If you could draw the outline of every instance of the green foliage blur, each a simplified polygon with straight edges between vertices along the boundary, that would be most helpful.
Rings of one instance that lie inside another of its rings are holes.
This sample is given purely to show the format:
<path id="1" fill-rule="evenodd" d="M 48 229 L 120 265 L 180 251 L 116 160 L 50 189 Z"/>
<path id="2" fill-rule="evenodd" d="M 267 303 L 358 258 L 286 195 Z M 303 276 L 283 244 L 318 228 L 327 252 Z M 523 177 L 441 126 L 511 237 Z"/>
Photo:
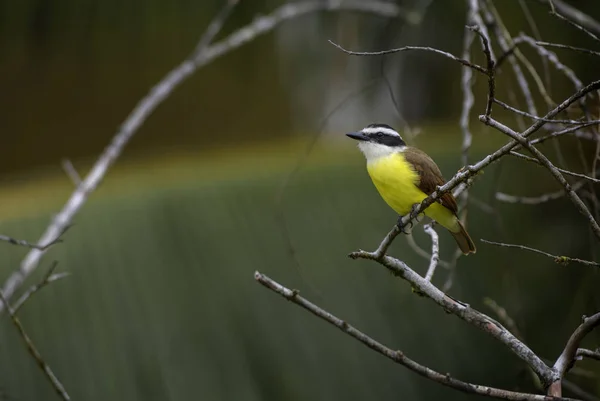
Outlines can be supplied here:
<path id="1" fill-rule="evenodd" d="M 254 282 L 256 269 L 289 287 L 387 345 L 432 368 L 464 380 L 519 391 L 537 391 L 530 372 L 502 345 L 411 291 L 411 287 L 376 264 L 346 258 L 353 249 L 373 249 L 397 219 L 370 184 L 361 154 L 341 134 L 379 119 L 395 124 L 399 120 L 382 78 L 380 60 L 348 59 L 325 42 L 329 37 L 369 49 L 424 43 L 460 53 L 464 20 L 464 3 L 433 2 L 420 26 L 411 27 L 400 21 L 388 23 L 374 16 L 318 14 L 294 21 L 209 65 L 183 84 L 146 122 L 97 192 L 92 195 L 61 243 L 52 248 L 26 287 L 38 282 L 54 259 L 70 276 L 43 289 L 20 312 L 25 328 L 74 400 L 266 400 L 465 399 L 465 395 L 432 383 L 382 357 Z M 200 34 L 220 6 L 219 2 L 158 1 L 126 2 L 92 0 L 53 2 L 0 2 L 0 107 L 2 119 L 0 154 L 0 234 L 35 241 L 74 188 L 59 164 L 67 156 L 83 175 L 137 101 L 193 48 Z M 541 255 L 483 245 L 481 238 L 538 247 L 554 254 L 592 259 L 599 251 L 582 218 L 565 198 L 536 206 L 500 204 L 492 199 L 496 190 L 533 197 L 559 188 L 542 168 L 509 158 L 475 179 L 469 211 L 469 230 L 478 245 L 478 254 L 460 259 L 449 294 L 492 316 L 483 299 L 490 297 L 507 310 L 532 349 L 548 360 L 556 358 L 581 317 L 600 310 L 599 269 L 573 264 L 562 266 Z M 388 70 L 405 117 L 423 130 L 412 142 L 432 155 L 447 178 L 461 167 L 458 119 L 461 103 L 458 67 L 429 55 L 406 55 L 401 68 Z M 26 350 L 6 314 L 0 325 L 0 400 L 57 399 L 48 383 Z M 551 18 L 537 2 L 528 2 L 546 39 L 589 45 L 587 38 Z M 225 27 L 225 35 L 279 4 L 274 1 L 242 2 Z M 599 365 L 584 361 L 569 379 L 595 394 L 600 394 Z M 481 129 L 474 120 L 473 161 L 505 142 L 499 134 Z M 27 250 L 0 241 L 0 282 L 18 266 Z M 399 236 L 390 251 L 422 274 L 428 265 Z M 565 54 L 564 59 L 586 79 L 597 79 L 597 60 Z M 497 2 L 512 31 L 527 30 L 516 1 Z M 276 203 L 276 195 L 316 133 L 322 135 Z M 327 113 L 372 78 L 380 83 L 374 90 L 360 91 L 328 119 Z M 442 259 L 450 259 L 455 242 L 440 228 Z M 433 281 L 441 287 L 452 274 L 440 266 Z M 586 338 L 586 348 L 600 347 L 598 331 Z M 417 226 L 416 241 L 428 250 L 429 239 Z M 478 92 L 474 115 L 483 111 L 483 92 Z M 592 1 L 580 1 L 577 6 L 597 13 Z M 565 152 L 569 163 L 579 163 L 575 152 Z M 559 81 L 557 92 L 567 94 L 571 89 Z M 577 149 L 577 141 L 565 140 L 565 149 Z M 553 156 L 552 144 L 541 148 Z"/>

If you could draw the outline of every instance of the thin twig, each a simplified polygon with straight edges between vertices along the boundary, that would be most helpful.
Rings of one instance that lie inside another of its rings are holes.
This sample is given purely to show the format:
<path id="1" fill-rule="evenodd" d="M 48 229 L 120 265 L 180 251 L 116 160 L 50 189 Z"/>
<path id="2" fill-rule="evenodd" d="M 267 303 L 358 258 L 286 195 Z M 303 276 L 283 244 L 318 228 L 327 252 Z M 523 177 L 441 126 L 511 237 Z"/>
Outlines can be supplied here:
<path id="1" fill-rule="evenodd" d="M 519 61 L 524 64 L 534 79 L 542 96 L 546 99 L 549 97 L 543 84 L 537 73 L 531 64 L 523 54 L 517 49 L 511 49 L 511 43 L 513 43 L 513 39 L 510 33 L 504 24 L 493 2 L 492 1 L 482 2 L 482 9 L 486 18 L 486 22 L 494 31 L 498 43 L 504 54 L 514 54 Z M 510 57 L 509 61 L 519 87 L 524 97 L 530 113 L 536 115 L 537 111 L 531 90 L 520 65 L 514 58 Z M 503 55 L 501 55 L 495 69 L 498 69 L 501 63 Z"/>
<path id="2" fill-rule="evenodd" d="M 490 46 L 489 36 L 487 34 L 487 30 L 482 29 L 478 24 L 467 28 L 473 31 L 480 37 L 484 54 L 486 59 L 486 70 L 485 72 L 488 77 L 488 92 L 485 113 L 486 117 L 491 115 L 493 102 L 495 98 L 495 63 Z M 475 1 L 477 0 L 470 0 Z"/>
<path id="3" fill-rule="evenodd" d="M 564 188 L 560 190 L 533 197 L 512 195 L 501 192 L 496 192 L 495 199 L 506 203 L 518 204 L 533 205 L 537 205 L 551 201 L 561 199 L 568 193 Z M 571 189 L 574 191 L 578 191 L 584 186 L 585 182 L 582 180 L 572 185 Z M 560 171 L 563 170 L 556 168 Z"/>
<path id="4" fill-rule="evenodd" d="M 587 349 L 582 348 L 578 348 L 576 353 L 576 357 L 579 358 L 588 358 L 600 361 L 600 349 L 594 351 Z"/>
<path id="5" fill-rule="evenodd" d="M 600 263 L 592 261 L 582 260 L 582 259 L 563 256 L 554 255 L 538 249 L 522 245 L 515 244 L 511 244 L 503 243 L 481 239 L 482 242 L 493 245 L 510 248 L 516 248 L 525 250 L 544 255 L 553 259 L 555 263 L 566 265 L 571 262 L 579 263 L 590 266 L 600 266 Z"/>
<path id="6" fill-rule="evenodd" d="M 225 5 L 221 9 L 215 16 L 209 24 L 193 52 L 191 58 L 195 58 L 202 54 L 214 40 L 221 30 L 225 22 L 239 2 L 239 0 L 227 0 Z"/>
<path id="7" fill-rule="evenodd" d="M 513 107 L 497 99 L 493 101 L 505 109 L 512 112 L 535 120 L 539 120 L 550 123 L 561 124 L 578 125 L 571 131 L 566 132 L 571 132 L 585 126 L 600 125 L 600 120 L 593 120 L 589 121 L 581 120 L 557 120 L 555 119 L 545 120 L 541 117 L 539 117 Z"/>
<path id="8" fill-rule="evenodd" d="M 591 50 L 589 49 L 583 48 L 567 45 L 562 44 L 545 42 L 537 40 L 535 43 L 540 46 L 558 48 L 562 49 L 566 49 L 582 53 L 590 55 L 600 56 L 600 52 Z"/>
<path id="9" fill-rule="evenodd" d="M 63 159 L 61 163 L 64 171 L 71 180 L 76 188 L 77 187 L 81 184 L 82 179 L 81 178 L 81 177 L 70 160 L 68 159 Z"/>
<path id="10" fill-rule="evenodd" d="M 559 0 L 549 0 L 551 7 L 551 14 L 568 23 L 572 26 L 588 35 L 593 39 L 600 42 L 600 38 L 583 26 L 576 21 L 567 17 L 562 15 L 557 9 L 556 4 L 563 3 Z"/>
<path id="11" fill-rule="evenodd" d="M 569 339 L 563 351 L 553 366 L 553 370 L 558 373 L 558 377 L 550 386 L 549 391 L 555 389 L 554 394 L 560 394 L 561 381 L 565 375 L 573 366 L 575 362 L 579 345 L 585 336 L 591 332 L 596 327 L 600 326 L 600 312 L 588 317 L 584 316 L 581 324 L 573 333 Z"/>
<path id="12" fill-rule="evenodd" d="M 45 251 L 55 244 L 63 242 L 61 238 L 64 233 L 70 228 L 70 225 L 67 225 L 58 233 L 54 239 L 52 239 L 43 245 L 35 244 L 29 242 L 24 240 L 18 239 L 8 236 L 0 234 L 0 241 L 8 242 L 14 245 L 22 246 L 41 251 Z M 42 242 L 47 242 L 45 241 L 39 241 Z"/>
<path id="13" fill-rule="evenodd" d="M 589 137 L 580 136 L 578 131 L 583 129 L 587 127 L 598 125 L 598 121 L 590 121 L 592 122 L 587 122 L 578 126 L 572 127 L 567 128 L 562 130 L 556 131 L 544 136 L 532 140 L 529 142 L 533 145 L 544 142 L 550 139 L 554 139 L 554 138 L 568 134 L 574 133 L 577 138 L 588 139 L 594 139 Z"/>
<path id="14" fill-rule="evenodd" d="M 547 157 L 542 154 L 539 150 L 529 143 L 525 136 L 517 133 L 508 127 L 489 117 L 484 116 L 480 116 L 480 120 L 486 124 L 504 133 L 520 143 L 524 147 L 528 149 L 541 163 L 545 167 L 549 170 L 552 176 L 562 185 L 566 192 L 567 197 L 570 199 L 578 211 L 587 219 L 594 234 L 599 241 L 600 239 L 600 227 L 587 207 L 568 182 L 564 177 L 550 161 Z"/>
<path id="15" fill-rule="evenodd" d="M 452 54 L 432 47 L 414 46 L 406 46 L 399 48 L 384 50 L 382 51 L 366 52 L 351 51 L 344 48 L 340 45 L 330 40 L 329 41 L 331 44 L 348 55 L 361 56 L 380 56 L 407 51 L 424 51 L 431 52 L 442 55 L 475 70 L 487 75 L 487 70 L 479 65 L 474 64 L 467 60 L 457 57 Z"/>
<path id="16" fill-rule="evenodd" d="M 539 3 L 550 5 L 554 11 L 558 11 L 562 16 L 567 18 L 570 20 L 575 22 L 589 31 L 594 32 L 598 35 L 600 35 L 600 22 L 596 21 L 588 14 L 583 12 L 562 0 L 538 0 Z"/>
<path id="17" fill-rule="evenodd" d="M 32 286 L 24 293 L 19 298 L 13 305 L 13 310 L 14 314 L 18 314 L 19 311 L 28 300 L 37 292 L 49 284 L 60 279 L 67 277 L 70 274 L 67 272 L 53 274 L 58 262 L 54 261 L 44 276 L 41 282 Z"/>
<path id="18" fill-rule="evenodd" d="M 557 168 L 561 173 L 586 180 L 595 183 L 600 183 L 600 179 L 589 176 L 584 174 L 578 173 L 573 172 L 565 169 Z M 510 151 L 510 155 L 541 165 L 541 162 L 537 159 L 530 157 L 514 151 Z M 531 141 L 532 144 L 535 141 Z M 563 192 L 565 191 L 560 191 Z"/>
<path id="19" fill-rule="evenodd" d="M 409 358 L 401 351 L 391 349 L 360 331 L 348 323 L 300 296 L 297 290 L 288 289 L 265 275 L 257 271 L 253 274 L 256 281 L 270 290 L 280 295 L 287 300 L 303 308 L 319 318 L 331 324 L 369 348 L 424 377 L 446 386 L 468 393 L 482 395 L 501 399 L 531 401 L 547 401 L 551 400 L 576 401 L 568 398 L 551 398 L 541 395 L 521 393 L 464 382 L 454 378 L 449 374 L 442 374 L 419 363 Z"/>
<path id="20" fill-rule="evenodd" d="M 426 233 L 431 237 L 432 247 L 432 252 L 430 262 L 425 278 L 427 281 L 431 281 L 432 279 L 439 261 L 439 237 L 432 224 L 426 224 L 423 228 Z"/>
<path id="21" fill-rule="evenodd" d="M 0 299 L 11 319 L 19 334 L 25 343 L 28 350 L 31 355 L 36 361 L 38 365 L 53 387 L 55 391 L 62 400 L 69 401 L 70 397 L 63 385 L 43 358 L 24 329 L 20 321 L 13 311 L 13 309 L 4 295 L 2 291 L 0 291 Z"/>
<path id="22" fill-rule="evenodd" d="M 270 31 L 283 22 L 314 12 L 327 10 L 331 11 L 348 10 L 365 12 L 386 17 L 393 17 L 399 15 L 399 8 L 395 4 L 381 1 L 347 1 L 330 0 L 326 1 L 304 1 L 284 4 L 268 15 L 257 18 L 246 26 L 237 30 L 222 40 L 206 47 L 198 53 L 195 52 L 172 70 L 156 84 L 144 98 L 137 104 L 79 186 L 72 194 L 66 203 L 47 228 L 38 242 L 44 244 L 58 237 L 70 224 L 90 195 L 102 181 L 108 170 L 121 154 L 128 142 L 155 109 L 183 82 L 201 67 L 239 47 Z M 34 249 L 23 260 L 19 269 L 10 276 L 3 286 L 5 298 L 10 299 L 23 282 L 37 267 L 46 250 Z M 205 33 L 200 40 L 207 38 L 210 33 Z M 220 24 L 211 23 L 211 29 Z M 213 31 L 210 36 L 214 37 L 217 33 Z M 0 304 L 0 312 L 4 309 Z M 230 7 L 229 2 L 226 8 Z"/>

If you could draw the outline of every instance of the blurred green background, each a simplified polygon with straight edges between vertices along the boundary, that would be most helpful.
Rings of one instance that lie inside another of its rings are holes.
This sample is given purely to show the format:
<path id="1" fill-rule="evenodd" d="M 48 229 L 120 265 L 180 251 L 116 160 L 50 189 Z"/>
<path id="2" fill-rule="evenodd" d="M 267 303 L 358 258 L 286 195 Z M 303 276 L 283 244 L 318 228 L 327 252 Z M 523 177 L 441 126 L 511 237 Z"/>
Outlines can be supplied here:
<path id="1" fill-rule="evenodd" d="M 356 13 L 315 13 L 289 22 L 203 68 L 181 86 L 144 124 L 97 192 L 92 195 L 62 243 L 53 248 L 25 287 L 38 282 L 53 259 L 71 276 L 44 289 L 20 312 L 25 328 L 74 399 L 156 400 L 463 399 L 467 396 L 428 381 L 396 365 L 253 282 L 253 272 L 258 269 L 302 294 L 384 343 L 437 370 L 467 381 L 522 391 L 535 391 L 529 371 L 499 343 L 412 293 L 410 287 L 374 263 L 348 260 L 346 254 L 358 248 L 374 248 L 396 219 L 369 183 L 362 156 L 342 134 L 376 121 L 421 128 L 419 136 L 406 138 L 433 156 L 448 179 L 460 166 L 460 67 L 435 55 L 411 53 L 380 58 L 349 58 L 327 43 L 328 38 L 354 49 L 377 50 L 409 44 L 427 44 L 460 54 L 466 8 L 461 1 L 397 2 L 422 17 L 420 24 Z M 59 163 L 68 157 L 83 175 L 139 99 L 169 70 L 187 56 L 222 2 L 158 1 L 0 1 L 0 233 L 35 241 L 74 188 Z M 450 294 L 487 313 L 483 298 L 492 297 L 512 315 L 531 348 L 545 358 L 555 359 L 582 316 L 600 310 L 599 269 L 576 265 L 561 266 L 542 256 L 478 244 L 478 254 L 459 260 Z M 582 218 L 564 198 L 537 206 L 499 204 L 492 199 L 496 190 L 532 197 L 559 188 L 542 168 L 509 159 L 486 170 L 473 186 L 468 229 L 473 237 L 535 246 L 553 253 L 591 259 L 599 250 Z M 56 399 L 51 389 L 5 315 L 0 326 L 0 395 L 8 400 Z M 537 1 L 526 1 L 544 39 L 583 47 L 595 45 L 586 36 L 554 18 Z M 275 8 L 281 1 L 241 1 L 219 39 Z M 511 32 L 531 31 L 518 0 L 495 1 Z M 473 161 L 507 141 L 497 133 L 483 129 L 474 119 Z M 585 83 L 597 77 L 599 62 L 589 56 L 559 53 Z M 600 397 L 599 368 L 585 360 L 569 379 Z M 27 250 L 0 242 L 0 265 L 3 281 L 19 264 Z M 423 274 L 427 265 L 399 237 L 391 251 Z M 565 156 L 573 169 L 581 171 L 575 139 L 564 139 Z M 478 78 L 473 118 L 484 109 L 485 81 Z M 551 90 L 557 101 L 573 90 L 556 75 Z M 442 258 L 452 256 L 455 243 L 440 229 Z M 600 16 L 593 0 L 572 2 L 596 18 Z M 512 78 L 507 73 L 499 87 L 499 98 L 507 101 Z M 288 183 L 279 204 L 275 195 L 301 160 L 301 169 Z M 441 267 L 433 280 L 442 287 L 450 273 Z M 598 332 L 585 341 L 589 349 L 600 345 Z M 427 249 L 428 239 L 417 227 L 415 239 Z M 555 160 L 553 146 L 541 147 Z M 585 152 L 591 153 L 590 142 L 581 142 Z M 319 135 L 316 148 L 309 148 L 315 135 Z M 396 111 L 390 89 L 400 108 Z"/>

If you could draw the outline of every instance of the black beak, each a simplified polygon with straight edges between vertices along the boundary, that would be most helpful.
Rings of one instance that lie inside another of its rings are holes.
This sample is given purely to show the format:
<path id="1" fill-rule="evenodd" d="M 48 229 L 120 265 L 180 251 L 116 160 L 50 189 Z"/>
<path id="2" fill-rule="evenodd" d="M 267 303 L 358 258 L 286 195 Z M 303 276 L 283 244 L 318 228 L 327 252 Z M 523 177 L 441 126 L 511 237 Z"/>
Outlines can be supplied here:
<path id="1" fill-rule="evenodd" d="M 363 133 L 361 132 L 352 132 L 345 134 L 349 137 L 356 140 L 363 141 L 368 141 L 369 139 L 369 137 Z"/>

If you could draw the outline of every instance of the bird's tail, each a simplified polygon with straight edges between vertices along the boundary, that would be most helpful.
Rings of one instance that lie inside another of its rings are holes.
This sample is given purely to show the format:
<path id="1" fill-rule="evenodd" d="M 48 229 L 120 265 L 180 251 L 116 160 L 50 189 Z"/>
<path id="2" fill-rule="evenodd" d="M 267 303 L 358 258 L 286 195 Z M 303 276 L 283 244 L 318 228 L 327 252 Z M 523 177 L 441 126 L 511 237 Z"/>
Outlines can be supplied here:
<path id="1" fill-rule="evenodd" d="M 458 245 L 461 250 L 465 255 L 476 252 L 476 248 L 474 243 L 470 237 L 466 230 L 458 218 L 457 219 L 458 225 L 460 230 L 456 232 L 451 232 Z"/>

